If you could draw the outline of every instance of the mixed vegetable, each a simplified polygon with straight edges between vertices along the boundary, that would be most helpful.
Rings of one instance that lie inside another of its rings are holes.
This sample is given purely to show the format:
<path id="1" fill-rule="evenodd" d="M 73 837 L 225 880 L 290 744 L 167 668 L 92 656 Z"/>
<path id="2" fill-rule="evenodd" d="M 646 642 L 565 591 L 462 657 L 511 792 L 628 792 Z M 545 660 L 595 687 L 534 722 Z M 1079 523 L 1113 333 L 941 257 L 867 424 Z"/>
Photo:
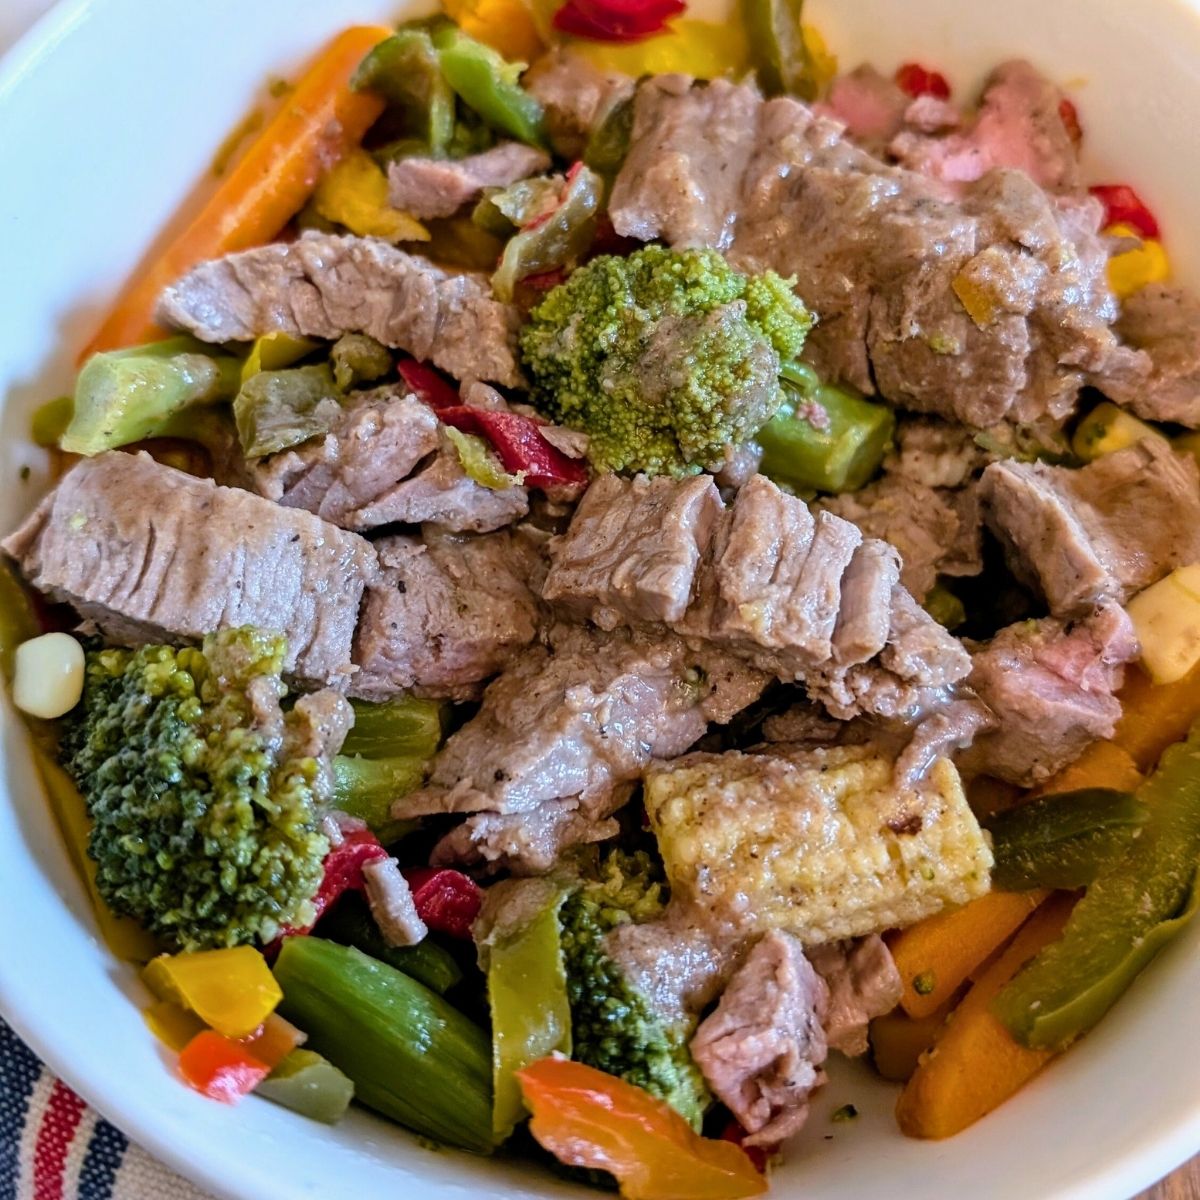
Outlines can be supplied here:
<path id="1" fill-rule="evenodd" d="M 710 97 L 751 77 L 761 97 L 805 100 L 806 147 L 855 137 L 876 156 L 863 175 L 912 168 L 937 179 L 926 205 L 957 195 L 956 156 L 1004 109 L 988 92 L 978 116 L 954 107 L 947 77 L 923 63 L 844 75 L 795 0 L 744 0 L 727 26 L 687 18 L 682 0 L 447 0 L 444 13 L 396 27 L 349 28 L 324 47 L 217 180 L 194 220 L 129 283 L 86 350 L 73 392 L 38 409 L 32 434 L 64 470 L 126 448 L 204 481 L 214 478 L 316 519 L 323 554 L 338 524 L 374 565 L 350 600 L 345 661 L 315 677 L 286 631 L 240 619 L 242 594 L 186 631 L 143 611 L 114 626 L 29 565 L 0 574 L 0 665 L 29 727 L 48 796 L 109 946 L 142 969 L 148 1022 L 193 1090 L 227 1104 L 253 1093 L 320 1122 L 336 1123 L 354 1100 L 430 1140 L 481 1155 L 520 1146 L 635 1200 L 751 1197 L 767 1190 L 766 1162 L 803 1123 L 827 1050 L 862 1053 L 901 1090 L 896 1117 L 906 1135 L 946 1138 L 988 1114 L 1097 1023 L 1196 910 L 1200 843 L 1200 562 L 1174 560 L 1061 612 L 1047 579 L 996 564 L 1021 541 L 1010 529 L 976 548 L 938 545 L 925 587 L 904 572 L 922 545 L 876 529 L 932 505 L 944 544 L 970 519 L 957 488 L 987 463 L 1055 492 L 1054 531 L 1071 526 L 1071 482 L 1138 452 L 1195 480 L 1200 413 L 1149 411 L 1120 390 L 1041 420 L 930 421 L 912 341 L 940 361 L 1025 311 L 974 256 L 943 290 L 953 318 L 921 327 L 916 292 L 870 294 L 842 275 L 831 308 L 804 302 L 806 278 L 777 272 L 763 248 L 730 254 L 734 217 L 708 242 L 614 221 L 624 168 L 643 129 L 633 79 L 683 71 L 704 81 Z M 1186 375 L 1186 348 L 1120 326 L 1171 272 L 1158 220 L 1132 186 L 1075 188 L 1107 239 L 1096 290 L 1137 371 Z M 970 759 L 1005 720 L 984 656 L 1009 646 L 1001 674 L 1019 669 L 1112 729 L 1027 772 Z M 162 297 L 190 272 L 229 271 L 254 308 L 252 272 L 223 257 L 259 248 L 255 270 L 282 272 L 286 298 L 251 335 L 199 337 Z M 368 667 L 363 614 L 387 587 L 400 607 L 430 588 L 415 632 Z M 385 306 L 315 286 L 323 237 L 345 240 Z M 407 458 L 365 506 L 346 500 L 369 471 L 322 476 L 356 440 Z M 451 367 L 443 344 L 460 318 L 469 344 L 501 326 L 502 356 L 479 375 Z M 508 572 L 459 564 L 450 586 L 420 574 L 485 537 L 501 539 Z M 560 72 L 592 90 L 588 120 L 576 129 L 535 81 Z M 827 334 L 866 310 L 884 342 L 850 362 Z M 541 666 L 526 676 L 502 653 L 471 675 L 459 660 L 508 637 Z M 1052 88 L 1047 117 L 1073 157 L 1083 134 L 1073 103 Z M 576 678 L 571 628 L 614 636 L 581 654 L 612 678 Z M 589 511 L 603 489 L 650 505 L 639 520 Z M 440 613 L 454 609 L 471 627 L 459 659 L 446 649 Z M 576 713 L 589 728 L 566 767 L 552 757 Z M 468 770 L 470 731 L 486 720 L 494 752 Z M 655 187 L 695 200 L 670 164 L 655 163 Z M 445 497 L 467 493 L 480 509 L 454 526 Z M 834 580 L 813 573 L 819 544 L 842 556 Z M 848 190 L 843 220 L 870 222 L 869 200 Z M 569 563 L 570 537 L 590 520 L 588 553 Z M 100 539 L 82 508 L 66 517 L 72 534 Z M 152 568 L 150 551 L 119 585 L 134 592 Z M 817 203 L 798 188 L 774 194 L 779 209 Z M 514 587 L 533 600 L 487 623 Z M 664 117 L 688 84 L 662 83 Z M 295 588 L 307 613 L 329 587 Z M 612 587 L 599 599 L 583 587 L 608 570 Z M 460 596 L 466 580 L 487 598 L 478 612 Z M 658 555 L 656 537 L 687 527 L 683 539 Z M 288 592 L 283 569 L 259 590 Z M 515 714 L 489 708 L 509 688 Z M 965 372 L 957 390 L 989 388 Z M 750 695 L 723 709 L 728 686 Z"/>

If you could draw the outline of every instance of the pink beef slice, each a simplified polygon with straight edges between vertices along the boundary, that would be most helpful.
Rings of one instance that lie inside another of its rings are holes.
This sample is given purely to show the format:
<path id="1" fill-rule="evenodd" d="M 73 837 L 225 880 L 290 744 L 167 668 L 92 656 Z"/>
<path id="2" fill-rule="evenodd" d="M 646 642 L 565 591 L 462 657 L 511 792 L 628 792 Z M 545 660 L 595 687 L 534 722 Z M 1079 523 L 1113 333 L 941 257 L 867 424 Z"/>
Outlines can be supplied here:
<path id="1" fill-rule="evenodd" d="M 291 243 L 275 243 L 201 263 L 164 291 L 157 309 L 158 320 L 209 342 L 247 341 L 271 332 L 335 339 L 348 332 L 366 333 L 385 345 L 431 361 L 458 379 L 480 379 L 515 387 L 523 381 L 515 352 L 519 310 L 494 299 L 486 276 L 472 273 L 450 273 L 419 256 L 409 254 L 382 240 L 309 231 Z"/>
<path id="2" fill-rule="evenodd" d="M 681 638 L 660 631 L 647 634 L 559 625 L 552 627 L 543 643 L 528 647 L 486 689 L 480 711 L 449 739 L 437 757 L 426 788 L 398 800 L 392 810 L 398 817 L 447 813 L 475 813 L 436 850 L 436 861 L 490 862 L 526 874 L 549 870 L 565 846 L 616 835 L 612 813 L 628 799 L 632 786 L 653 757 L 672 758 L 684 752 L 704 734 L 710 722 L 725 723 L 760 696 L 768 677 L 714 646 L 689 647 Z"/>
<path id="3" fill-rule="evenodd" d="M 547 170 L 550 166 L 550 158 L 543 150 L 506 140 L 487 151 L 458 160 L 409 157 L 390 163 L 388 167 L 389 201 L 392 206 L 420 219 L 449 217 L 467 204 L 478 200 L 486 187 L 506 187 L 518 181 Z"/>
<path id="4" fill-rule="evenodd" d="M 822 1023 L 829 1048 L 851 1056 L 863 1055 L 868 1047 L 868 1025 L 870 1020 L 893 1010 L 899 1002 L 904 988 L 898 970 L 886 945 L 878 934 L 862 938 L 825 944 L 807 949 L 807 957 L 826 985 L 828 1000 L 822 1012 Z"/>
<path id="5" fill-rule="evenodd" d="M 869 64 L 863 64 L 834 80 L 824 103 L 814 106 L 814 110 L 840 121 L 845 127 L 846 135 L 875 153 L 882 153 L 898 134 L 908 130 L 927 134 L 954 128 L 961 124 L 962 116 L 952 104 L 931 95 L 913 98 L 900 89 L 896 83 Z"/>
<path id="6" fill-rule="evenodd" d="M 1116 328 L 1130 346 L 1142 352 L 1145 361 L 1100 382 L 1099 386 L 1111 399 L 1147 420 L 1174 422 L 1200 429 L 1200 299 L 1186 290 L 1166 284 L 1150 284 L 1122 301 L 1122 310 Z"/>
<path id="7" fill-rule="evenodd" d="M 366 699 L 383 700 L 414 688 L 424 695 L 464 699 L 478 693 L 481 682 L 496 674 L 535 639 L 539 620 L 539 604 L 528 583 L 541 573 L 540 554 L 528 538 L 505 531 L 477 536 L 454 536 L 427 529 L 421 537 L 397 536 L 376 541 L 383 577 L 365 591 L 353 657 L 358 668 L 350 693 Z"/>
<path id="8" fill-rule="evenodd" d="M 248 471 L 255 491 L 283 505 L 306 509 L 344 528 L 363 532 L 387 524 L 433 524 L 454 532 L 485 532 L 514 522 L 528 512 L 528 491 L 520 485 L 493 489 L 478 484 L 464 472 L 456 448 L 446 439 L 433 410 L 400 387 L 388 386 L 357 394 L 347 402 L 332 429 L 325 435 L 252 464 Z"/>
<path id="9" fill-rule="evenodd" d="M 128 646 L 156 642 L 196 642 L 209 632 L 247 624 L 284 633 L 289 638 L 285 670 L 302 683 L 346 685 L 352 674 L 351 648 L 363 589 L 377 577 L 378 562 L 371 544 L 308 513 L 283 507 L 239 489 L 223 487 L 158 464 L 146 454 L 107 453 L 77 463 L 3 546 L 35 588 L 71 605 L 109 639 Z"/>
<path id="10" fill-rule="evenodd" d="M 939 137 L 926 136 L 914 131 L 899 131 L 889 144 L 890 152 L 907 168 L 948 183 L 971 183 L 997 167 L 1021 170 L 1042 187 L 1052 191 L 1070 191 L 1080 188 L 1079 150 L 1062 117 L 1063 92 L 1023 59 L 1000 63 L 988 77 L 977 116 L 964 130 Z"/>
<path id="11" fill-rule="evenodd" d="M 828 1001 L 828 988 L 805 956 L 800 942 L 790 934 L 775 931 L 764 935 L 732 977 L 714 1012 L 700 1024 L 689 1047 L 709 1086 L 748 1131 L 747 1145 L 775 1145 L 796 1133 L 807 1119 L 809 1095 L 826 1080 L 822 1065 L 827 1056 L 827 1043 L 819 1018 Z"/>
<path id="12" fill-rule="evenodd" d="M 1193 457 L 1173 451 L 1165 440 L 1146 440 L 1077 469 L 1008 460 L 990 465 L 982 475 L 980 487 L 986 522 L 1004 546 L 1012 571 L 1043 594 L 1053 615 L 1061 617 L 1083 616 L 1106 597 L 1122 602 L 1177 567 L 1200 560 L 1200 477 Z"/>
<path id="13" fill-rule="evenodd" d="M 947 199 L 944 184 L 880 160 L 843 137 L 841 125 L 789 97 L 764 101 L 753 88 L 718 80 L 697 88 L 684 76 L 657 76 L 638 85 L 630 150 L 613 188 L 610 212 L 616 230 L 624 236 L 721 249 L 739 269 L 795 276 L 798 294 L 821 319 L 806 343 L 805 356 L 825 379 L 842 381 L 904 407 L 984 428 L 1003 419 L 1063 418 L 1073 410 L 1081 386 L 1129 354 L 1111 330 L 1118 311 L 1105 279 L 1107 251 L 1099 235 L 1102 207 L 1091 197 L 1053 198 L 1020 170 L 996 169 Z M 972 299 L 972 316 L 955 290 L 956 282 Z"/>
<path id="14" fill-rule="evenodd" d="M 1092 741 L 1112 737 L 1122 707 L 1115 695 L 1123 679 L 1123 665 L 1136 657 L 1139 647 L 1130 619 L 1116 603 L 1105 603 L 1086 619 L 1070 625 L 1053 618 L 1022 622 L 1004 629 L 974 654 L 968 683 L 997 718 L 995 728 L 982 734 L 957 762 L 964 772 L 989 774 L 1024 787 L 1040 783 L 1077 758 Z"/>

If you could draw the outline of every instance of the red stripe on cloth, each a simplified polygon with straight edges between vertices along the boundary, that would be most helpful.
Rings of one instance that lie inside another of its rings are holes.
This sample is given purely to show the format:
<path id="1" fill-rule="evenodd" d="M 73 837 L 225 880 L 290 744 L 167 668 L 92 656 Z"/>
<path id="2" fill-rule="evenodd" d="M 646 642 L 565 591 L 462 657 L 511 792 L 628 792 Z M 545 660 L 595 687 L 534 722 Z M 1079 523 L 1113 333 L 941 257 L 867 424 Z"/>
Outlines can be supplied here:
<path id="1" fill-rule="evenodd" d="M 63 1200 L 65 1166 L 71 1145 L 84 1112 L 85 1103 L 60 1081 L 55 1081 L 38 1134 L 34 1153 L 33 1200 Z"/>

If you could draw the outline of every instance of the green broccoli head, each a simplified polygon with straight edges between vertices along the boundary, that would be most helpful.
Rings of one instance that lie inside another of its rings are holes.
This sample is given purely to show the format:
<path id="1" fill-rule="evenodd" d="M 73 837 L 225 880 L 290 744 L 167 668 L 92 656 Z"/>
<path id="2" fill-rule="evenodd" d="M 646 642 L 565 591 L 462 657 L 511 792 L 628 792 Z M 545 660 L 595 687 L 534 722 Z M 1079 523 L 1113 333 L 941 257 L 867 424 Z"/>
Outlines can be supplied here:
<path id="1" fill-rule="evenodd" d="M 62 746 L 63 762 L 82 792 L 93 824 L 89 846 L 100 894 L 115 912 L 133 917 L 173 947 L 190 950 L 272 940 L 283 927 L 308 925 L 316 916 L 311 902 L 320 884 L 328 841 L 318 830 L 327 764 L 300 749 L 305 718 L 298 712 L 284 714 L 279 703 L 287 691 L 280 679 L 286 639 L 245 628 L 210 635 L 201 649 L 152 646 L 137 650 L 107 649 L 88 653 L 83 699 L 67 723 Z"/>
<path id="2" fill-rule="evenodd" d="M 666 1018 L 629 982 L 618 963 L 605 952 L 604 936 L 619 924 L 652 920 L 661 915 L 665 902 L 661 873 L 646 853 L 627 854 L 617 851 L 606 856 L 598 879 L 586 883 L 567 898 L 560 911 L 561 939 L 571 1013 L 573 1058 L 628 1081 L 669 1103 L 698 1130 L 711 1097 L 688 1048 L 693 1023 Z"/>
<path id="3" fill-rule="evenodd" d="M 535 308 L 521 334 L 521 349 L 535 404 L 555 420 L 590 434 L 589 458 L 597 469 L 687 476 L 720 461 L 725 447 L 747 441 L 774 415 L 784 397 L 778 378 L 781 363 L 797 358 L 813 320 L 786 280 L 771 272 L 751 278 L 733 269 L 718 252 L 648 246 L 626 257 L 601 256 L 576 271 Z"/>

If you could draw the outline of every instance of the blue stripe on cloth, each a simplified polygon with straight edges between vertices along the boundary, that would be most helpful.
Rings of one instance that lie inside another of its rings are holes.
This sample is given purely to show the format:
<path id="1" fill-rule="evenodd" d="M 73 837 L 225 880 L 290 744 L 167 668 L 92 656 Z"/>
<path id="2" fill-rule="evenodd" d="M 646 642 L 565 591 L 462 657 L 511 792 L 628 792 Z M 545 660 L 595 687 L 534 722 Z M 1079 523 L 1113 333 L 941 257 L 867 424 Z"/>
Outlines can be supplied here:
<path id="1" fill-rule="evenodd" d="M 4 1022 L 0 1019 L 0 1200 L 15 1200 L 17 1193 L 21 1136 L 28 1114 L 30 1098 L 36 1083 L 42 1072 L 42 1065 Z"/>
<path id="2" fill-rule="evenodd" d="M 128 1139 L 115 1127 L 102 1119 L 97 1121 L 88 1147 L 79 1178 L 78 1200 L 111 1200 L 115 1177 L 129 1144 Z"/>

